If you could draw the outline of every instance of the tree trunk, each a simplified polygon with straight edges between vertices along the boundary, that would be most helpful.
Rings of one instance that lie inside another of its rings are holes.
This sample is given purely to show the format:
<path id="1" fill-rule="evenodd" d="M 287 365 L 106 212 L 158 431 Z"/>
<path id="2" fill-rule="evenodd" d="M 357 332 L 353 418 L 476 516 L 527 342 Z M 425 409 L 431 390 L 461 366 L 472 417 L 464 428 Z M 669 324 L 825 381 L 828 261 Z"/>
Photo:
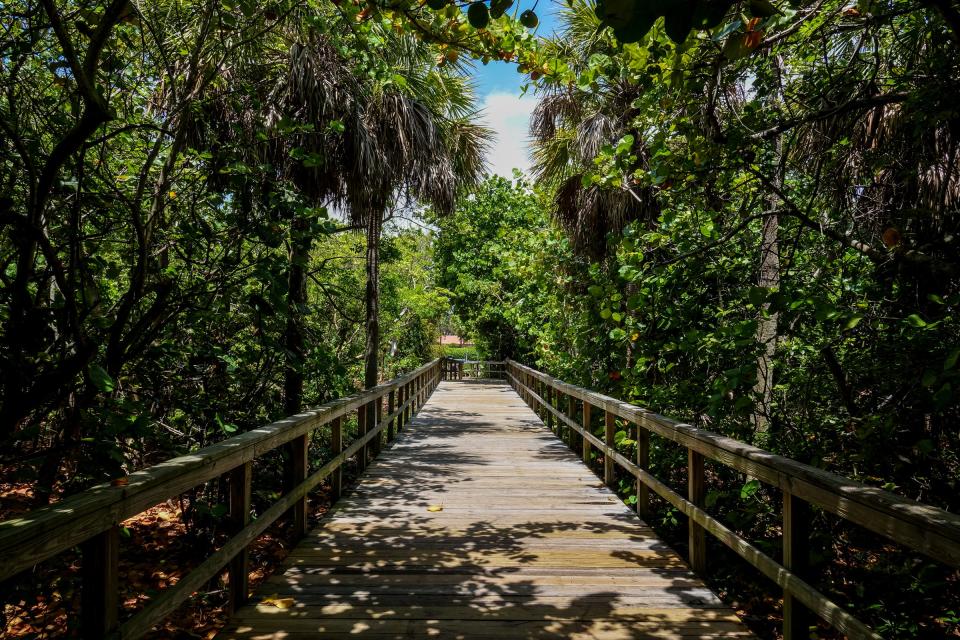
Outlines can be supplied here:
<path id="1" fill-rule="evenodd" d="M 754 441 L 760 447 L 766 446 L 769 436 L 769 429 L 773 395 L 773 364 L 778 336 L 778 313 L 769 313 L 770 303 L 764 303 L 758 317 L 757 339 L 761 350 L 757 360 L 757 377 L 754 389 L 756 400 L 754 412 Z M 776 214 L 764 218 L 761 248 L 760 271 L 758 285 L 763 288 L 773 290 L 779 287 L 780 266 L 778 240 L 779 223 Z M 776 207 L 776 197 L 771 197 L 771 204 Z"/>
<path id="2" fill-rule="evenodd" d="M 367 276 L 365 302 L 366 306 L 366 338 L 364 383 L 366 389 L 376 386 L 378 382 L 379 341 L 380 337 L 379 318 L 379 246 L 382 224 L 382 211 L 376 211 L 370 210 L 367 216 L 367 225 L 366 270 Z"/>
<path id="3" fill-rule="evenodd" d="M 760 347 L 760 353 L 757 359 L 757 372 L 754 393 L 756 399 L 754 407 L 754 445 L 768 447 L 770 423 L 772 411 L 774 376 L 773 364 L 778 338 L 778 313 L 769 313 L 770 303 L 765 301 L 758 315 L 757 341 Z M 778 288 L 780 283 L 780 262 L 778 236 L 779 228 L 779 218 L 775 213 L 763 219 L 758 286 L 767 289 L 768 293 Z M 785 168 L 782 134 L 775 138 L 774 173 L 772 180 L 777 190 L 782 190 Z M 781 101 L 781 62 L 778 56 L 772 56 L 772 62 L 777 83 L 772 107 L 776 108 Z M 765 199 L 768 210 L 775 210 L 780 204 L 778 193 L 772 193 Z"/>
<path id="4" fill-rule="evenodd" d="M 311 246 L 311 237 L 305 230 L 306 222 L 298 218 L 293 221 L 289 256 L 288 279 L 287 312 L 285 335 L 286 360 L 284 378 L 284 406 L 286 415 L 292 415 L 300 412 L 303 404 L 304 373 L 303 368 L 305 359 L 304 336 L 302 318 L 302 306 L 307 302 L 306 285 L 307 281 L 306 268 Z"/>

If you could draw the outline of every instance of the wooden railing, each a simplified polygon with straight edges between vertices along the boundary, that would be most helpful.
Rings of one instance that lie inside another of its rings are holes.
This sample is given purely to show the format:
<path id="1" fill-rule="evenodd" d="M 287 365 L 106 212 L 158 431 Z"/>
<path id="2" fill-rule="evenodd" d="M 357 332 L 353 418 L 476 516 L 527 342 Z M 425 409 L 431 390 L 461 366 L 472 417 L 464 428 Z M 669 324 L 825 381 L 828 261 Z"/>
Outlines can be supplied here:
<path id="1" fill-rule="evenodd" d="M 615 485 L 615 464 L 636 478 L 637 513 L 643 518 L 649 515 L 649 494 L 651 490 L 688 517 L 689 562 L 693 571 L 704 572 L 707 564 L 705 534 L 714 536 L 783 589 L 784 639 L 793 640 L 809 637 L 807 608 L 851 639 L 868 638 L 878 640 L 882 637 L 808 583 L 810 504 L 954 567 L 960 567 L 960 516 L 849 479 L 671 419 L 636 406 L 564 382 L 508 359 L 507 380 L 526 402 L 543 416 L 548 426 L 574 431 L 579 449 L 585 463 L 590 463 L 592 447 L 603 454 L 605 483 Z M 704 461 L 706 457 L 782 490 L 782 564 L 772 558 L 705 511 Z M 684 497 L 649 473 L 650 433 L 675 442 L 687 449 L 688 496 Z M 637 444 L 634 461 L 618 452 L 614 442 L 618 417 L 630 426 Z M 593 410 L 604 411 L 604 438 L 596 437 L 591 429 Z"/>
<path id="2" fill-rule="evenodd" d="M 78 544 L 81 548 L 81 624 L 83 638 L 138 638 L 155 626 L 224 568 L 228 568 L 230 606 L 235 609 L 248 599 L 248 546 L 283 514 L 292 511 L 295 534 L 302 537 L 307 531 L 307 493 L 329 477 L 334 500 L 340 495 L 343 483 L 341 465 L 355 455 L 362 470 L 380 450 L 384 433 L 390 442 L 426 401 L 441 378 L 441 359 L 437 359 L 410 373 L 370 389 L 231 438 L 193 453 L 138 471 L 119 481 L 97 486 L 52 505 L 0 523 L 0 582 Z M 238 530 L 222 547 L 129 619 L 118 623 L 118 586 L 119 525 L 123 521 L 199 485 L 225 475 L 229 484 L 229 513 Z M 285 444 L 289 447 L 288 471 L 296 485 L 251 522 L 251 483 L 254 459 Z M 329 424 L 334 457 L 312 473 L 308 473 L 308 445 L 312 431 Z M 345 447 L 343 440 L 343 418 L 356 410 L 359 436 Z"/>
<path id="3" fill-rule="evenodd" d="M 474 361 L 467 361 L 449 358 L 443 358 L 443 380 L 461 380 L 466 376 L 476 379 L 501 379 L 505 377 L 505 361 L 488 361 L 484 360 Z"/>

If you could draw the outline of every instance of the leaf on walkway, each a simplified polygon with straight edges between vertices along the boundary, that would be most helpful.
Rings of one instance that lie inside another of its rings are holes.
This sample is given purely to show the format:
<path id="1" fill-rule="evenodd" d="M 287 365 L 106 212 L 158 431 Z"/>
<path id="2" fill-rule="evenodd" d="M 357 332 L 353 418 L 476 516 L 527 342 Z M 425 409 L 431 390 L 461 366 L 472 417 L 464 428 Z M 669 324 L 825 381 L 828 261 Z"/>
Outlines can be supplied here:
<path id="1" fill-rule="evenodd" d="M 268 605 L 272 605 L 280 609 L 287 609 L 292 607 L 295 602 L 293 597 L 280 598 L 277 593 L 265 598 L 261 602 L 261 604 Z"/>
<path id="2" fill-rule="evenodd" d="M 432 512 L 438 512 L 443 511 L 443 505 L 441 504 L 439 505 L 431 505 L 427 507 L 427 511 Z"/>

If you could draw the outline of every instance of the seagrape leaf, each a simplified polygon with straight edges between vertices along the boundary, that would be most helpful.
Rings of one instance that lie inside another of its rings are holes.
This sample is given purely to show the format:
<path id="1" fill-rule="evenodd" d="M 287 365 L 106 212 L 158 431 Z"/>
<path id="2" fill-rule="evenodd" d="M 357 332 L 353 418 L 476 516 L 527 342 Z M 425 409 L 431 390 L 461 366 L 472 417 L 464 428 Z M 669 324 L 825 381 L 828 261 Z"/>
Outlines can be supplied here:
<path id="1" fill-rule="evenodd" d="M 88 368 L 91 381 L 98 390 L 104 393 L 111 393 L 115 388 L 115 382 L 111 376 L 101 367 L 95 364 L 91 364 Z"/>

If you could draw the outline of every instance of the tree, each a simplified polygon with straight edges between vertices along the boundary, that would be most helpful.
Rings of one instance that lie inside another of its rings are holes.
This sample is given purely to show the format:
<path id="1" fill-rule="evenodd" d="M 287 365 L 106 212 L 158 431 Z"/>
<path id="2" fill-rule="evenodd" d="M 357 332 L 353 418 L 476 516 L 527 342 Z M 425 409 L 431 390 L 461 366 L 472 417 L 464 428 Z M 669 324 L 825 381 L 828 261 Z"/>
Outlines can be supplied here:
<path id="1" fill-rule="evenodd" d="M 541 97 L 531 119 L 534 161 L 533 172 L 538 184 L 554 192 L 553 216 L 568 233 L 577 252 L 596 258 L 609 256 L 608 235 L 617 236 L 630 222 L 656 220 L 659 205 L 651 189 L 623 174 L 598 180 L 592 178 L 594 161 L 604 149 L 614 149 L 627 160 L 621 165 L 632 170 L 645 166 L 648 155 L 643 137 L 632 125 L 636 114 L 633 103 L 642 93 L 642 88 L 629 82 L 595 73 L 599 58 L 610 63 L 614 49 L 609 40 L 597 36 L 601 24 L 589 2 L 577 0 L 561 11 L 565 31 L 544 42 L 540 49 L 541 55 L 562 61 L 565 69 L 578 77 L 578 83 L 544 83 L 538 86 Z"/>
<path id="2" fill-rule="evenodd" d="M 333 148 L 317 148 L 311 152 L 323 156 L 322 167 L 336 177 L 339 200 L 349 209 L 351 224 L 365 228 L 367 245 L 366 323 L 367 341 L 364 382 L 368 388 L 377 384 L 380 341 L 379 314 L 379 246 L 385 214 L 394 203 L 404 200 L 431 205 L 437 211 L 450 212 L 458 192 L 481 177 L 487 130 L 473 122 L 476 110 L 469 82 L 453 64 L 437 68 L 432 51 L 416 39 L 382 33 L 392 44 L 384 48 L 386 65 L 392 70 L 391 76 L 357 87 L 350 73 L 351 62 L 331 56 L 325 57 L 325 64 L 311 63 L 311 69 L 329 79 L 317 91 L 300 91 L 296 96 L 308 111 L 318 111 L 320 102 L 328 96 L 354 92 L 354 98 L 340 117 L 342 129 Z"/>

